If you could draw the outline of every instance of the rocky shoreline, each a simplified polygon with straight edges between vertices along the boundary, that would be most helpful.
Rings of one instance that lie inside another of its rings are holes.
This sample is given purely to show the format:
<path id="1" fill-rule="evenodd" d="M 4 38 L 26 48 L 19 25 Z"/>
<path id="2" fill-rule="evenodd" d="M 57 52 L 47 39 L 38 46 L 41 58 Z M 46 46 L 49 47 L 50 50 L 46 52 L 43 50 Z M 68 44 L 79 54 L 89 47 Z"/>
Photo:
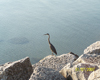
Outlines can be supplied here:
<path id="1" fill-rule="evenodd" d="M 71 52 L 66 54 L 63 54 L 59 56 L 54 56 L 50 55 L 41 60 L 37 63 L 32 65 L 30 61 L 29 57 L 27 57 L 23 59 L 17 61 L 5 63 L 4 65 L 0 65 L 0 80 L 100 80 L 100 41 L 98 41 L 92 44 L 84 50 L 84 53 L 80 56 L 77 55 Z"/>

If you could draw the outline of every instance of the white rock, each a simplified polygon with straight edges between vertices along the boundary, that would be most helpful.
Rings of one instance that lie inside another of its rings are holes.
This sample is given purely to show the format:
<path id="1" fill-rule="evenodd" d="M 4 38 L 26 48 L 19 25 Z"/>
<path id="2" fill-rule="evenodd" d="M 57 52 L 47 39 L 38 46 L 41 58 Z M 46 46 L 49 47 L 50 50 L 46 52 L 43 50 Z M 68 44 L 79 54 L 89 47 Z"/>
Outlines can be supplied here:
<path id="1" fill-rule="evenodd" d="M 95 54 L 93 53 L 98 54 L 100 54 L 100 41 L 98 41 L 92 44 L 84 50 L 84 54 Z"/>
<path id="2" fill-rule="evenodd" d="M 71 64 L 67 64 L 63 69 L 60 70 L 62 71 L 58 71 L 66 78 L 70 75 L 73 80 L 87 80 L 89 75 L 94 71 L 98 69 L 98 66 L 90 64 L 82 63 L 80 63 L 72 67 L 68 65 L 70 65 Z M 69 67 L 68 68 L 68 66 L 69 66 Z"/>
<path id="3" fill-rule="evenodd" d="M 97 70 L 92 72 L 89 77 L 88 80 L 100 80 L 100 69 Z"/>
<path id="4" fill-rule="evenodd" d="M 78 57 L 78 56 L 71 52 L 67 54 L 63 54 L 59 56 L 51 56 L 53 55 L 48 56 L 41 60 L 37 63 L 33 65 L 32 65 L 34 70 L 32 75 L 31 76 L 30 80 L 64 80 L 65 79 L 59 72 L 66 64 L 71 63 L 77 59 Z"/>
<path id="5" fill-rule="evenodd" d="M 59 72 L 61 74 L 66 78 L 69 76 L 67 73 L 68 72 L 68 73 L 71 72 L 71 63 L 68 63 L 67 65 L 62 68 Z M 69 70 L 67 71 L 65 70 Z"/>
<path id="6" fill-rule="evenodd" d="M 78 56 L 71 52 L 67 54 L 63 54 L 59 56 L 50 56 L 52 55 L 45 57 L 45 58 L 41 60 L 37 63 L 33 65 L 32 64 L 33 68 L 34 68 L 38 66 L 46 67 L 47 68 L 51 68 L 55 70 L 59 70 L 58 71 L 62 69 L 67 63 L 71 63 L 77 59 L 78 57 Z"/>
<path id="7" fill-rule="evenodd" d="M 98 41 L 92 44 L 84 50 L 84 54 L 83 54 L 72 64 L 75 65 L 79 63 L 89 63 L 93 64 L 100 65 L 100 41 Z"/>

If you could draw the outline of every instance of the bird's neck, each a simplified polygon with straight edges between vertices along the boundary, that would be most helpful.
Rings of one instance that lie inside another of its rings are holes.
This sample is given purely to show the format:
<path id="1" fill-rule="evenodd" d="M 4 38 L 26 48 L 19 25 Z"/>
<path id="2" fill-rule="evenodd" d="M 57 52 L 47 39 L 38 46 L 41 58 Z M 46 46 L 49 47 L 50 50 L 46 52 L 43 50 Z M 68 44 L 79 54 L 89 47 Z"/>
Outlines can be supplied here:
<path id="1" fill-rule="evenodd" d="M 50 45 L 50 35 L 48 35 L 48 41 Z"/>

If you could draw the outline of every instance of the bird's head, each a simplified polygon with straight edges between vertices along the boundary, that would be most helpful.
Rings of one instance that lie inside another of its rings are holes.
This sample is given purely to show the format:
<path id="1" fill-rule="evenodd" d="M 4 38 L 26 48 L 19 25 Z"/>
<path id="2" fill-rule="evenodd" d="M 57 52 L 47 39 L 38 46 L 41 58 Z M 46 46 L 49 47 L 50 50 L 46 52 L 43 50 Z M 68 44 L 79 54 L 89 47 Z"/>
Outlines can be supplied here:
<path id="1" fill-rule="evenodd" d="M 49 35 L 49 33 L 45 34 L 43 35 Z"/>

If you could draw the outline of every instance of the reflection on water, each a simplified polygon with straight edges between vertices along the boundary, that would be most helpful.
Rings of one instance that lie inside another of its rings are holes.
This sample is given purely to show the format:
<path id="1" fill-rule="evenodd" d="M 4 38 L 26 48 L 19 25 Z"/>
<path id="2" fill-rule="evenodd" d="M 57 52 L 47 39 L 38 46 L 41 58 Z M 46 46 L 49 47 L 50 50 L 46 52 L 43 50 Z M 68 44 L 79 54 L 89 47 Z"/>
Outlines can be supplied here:
<path id="1" fill-rule="evenodd" d="M 1 42 L 5 41 L 1 39 L 0 42 Z"/>
<path id="2" fill-rule="evenodd" d="M 29 42 L 29 40 L 27 38 L 23 37 L 17 37 L 13 38 L 7 41 L 13 44 L 25 44 Z"/>
<path id="3" fill-rule="evenodd" d="M 0 13 L 0 64 L 4 64 L 5 62 L 9 62 L 17 60 L 25 57 L 28 56 L 30 57 L 32 64 L 36 62 L 37 62 L 38 59 L 42 59 L 44 57 L 48 55 L 51 55 L 51 51 L 50 51 L 47 39 L 47 36 L 45 36 L 42 34 L 49 33 L 51 37 L 50 38 L 51 43 L 55 46 L 58 53 L 58 55 L 60 55 L 64 53 L 73 52 L 79 55 L 81 55 L 82 54 L 84 49 L 95 41 L 100 40 L 100 21 L 100 15 L 99 17 L 100 11 L 100 4 L 99 6 L 100 1 L 98 0 L 83 0 L 85 1 L 77 0 L 62 0 L 64 1 L 58 0 L 24 0 L 26 1 L 16 0 L 18 1 L 11 0 L 5 1 L 7 0 L 0 0 L 0 8 L 1 6 Z M 12 41 L 14 43 L 28 43 L 26 44 L 12 44 Z M 10 41 L 11 43 L 9 43 L 9 39 Z M 24 39 L 21 38 L 25 37 L 24 38 Z M 18 38 L 20 37 L 21 39 Z M 34 62 L 33 60 L 34 58 Z"/>

